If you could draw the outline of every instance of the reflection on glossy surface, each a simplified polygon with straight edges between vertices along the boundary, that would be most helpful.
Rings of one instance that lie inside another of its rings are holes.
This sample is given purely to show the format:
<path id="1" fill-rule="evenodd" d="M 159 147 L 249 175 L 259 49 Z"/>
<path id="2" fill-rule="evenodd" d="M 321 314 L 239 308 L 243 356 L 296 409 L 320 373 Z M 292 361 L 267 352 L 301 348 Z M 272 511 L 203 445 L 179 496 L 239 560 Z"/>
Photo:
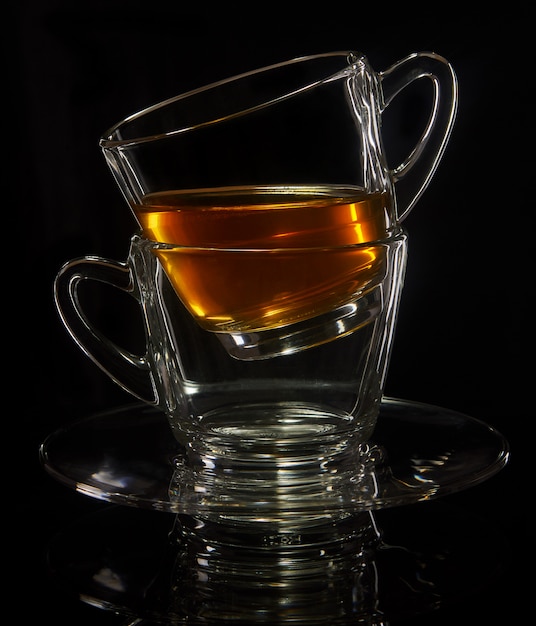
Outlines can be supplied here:
<path id="1" fill-rule="evenodd" d="M 293 534 L 274 536 L 243 532 L 234 525 L 211 524 L 189 518 L 113 506 L 80 520 L 51 543 L 48 554 L 50 571 L 57 583 L 78 595 L 83 602 L 123 615 L 128 624 L 144 625 L 223 624 L 313 624 L 379 626 L 395 625 L 398 620 L 456 602 L 457 598 L 485 585 L 499 572 L 507 558 L 508 548 L 504 539 L 480 520 L 439 502 L 361 513 L 344 522 L 345 532 L 330 536 L 330 529 L 325 527 L 325 536 L 315 543 Z"/>
<path id="2" fill-rule="evenodd" d="M 372 552 L 378 540 L 377 532 L 367 512 L 352 521 L 346 521 L 344 539 L 340 540 L 341 530 L 328 527 L 323 528 L 323 542 L 317 534 L 311 539 L 307 524 L 302 532 L 294 520 L 289 529 L 282 523 L 278 532 L 263 534 L 245 532 L 236 526 L 224 527 L 187 519 L 183 521 L 179 534 L 180 539 L 178 555 L 174 570 L 173 606 L 180 607 L 184 615 L 205 619 L 215 623 L 226 621 L 252 623 L 326 623 L 354 617 L 367 624 L 383 623 L 383 619 L 376 609 L 377 572 Z"/>
<path id="3" fill-rule="evenodd" d="M 320 522 L 347 518 L 348 514 L 428 500 L 478 484 L 499 471 L 508 461 L 508 445 L 500 433 L 484 423 L 453 411 L 425 404 L 393 399 L 383 399 L 375 432 L 369 443 L 348 448 L 342 462 L 334 466 L 316 462 L 308 466 L 278 468 L 271 462 L 253 472 L 240 469 L 240 465 L 210 464 L 208 457 L 199 467 L 192 467 L 184 450 L 179 449 L 163 413 L 144 405 L 131 405 L 76 421 L 51 435 L 42 445 L 41 458 L 46 470 L 61 482 L 87 495 L 111 502 L 212 519 L 227 519 L 274 522 L 294 516 L 302 523 L 305 515 Z"/>
<path id="4" fill-rule="evenodd" d="M 431 501 L 408 509 L 400 506 L 430 500 L 480 483 L 504 467 L 508 459 L 508 444 L 498 432 L 478 420 L 438 407 L 385 398 L 373 439 L 358 447 L 349 447 L 342 463 L 274 466 L 271 460 L 258 474 L 233 462 L 230 466 L 211 463 L 209 457 L 196 467 L 188 463 L 188 453 L 178 448 L 163 414 L 144 405 L 135 405 L 88 417 L 54 433 L 42 444 L 41 457 L 47 471 L 61 482 L 95 498 L 123 504 L 82 520 L 51 544 L 49 554 L 50 573 L 87 603 L 123 615 L 130 626 L 205 624 L 264 624 L 389 626 L 399 619 L 436 608 L 483 583 L 500 568 L 506 552 L 504 542 L 476 521 Z"/>

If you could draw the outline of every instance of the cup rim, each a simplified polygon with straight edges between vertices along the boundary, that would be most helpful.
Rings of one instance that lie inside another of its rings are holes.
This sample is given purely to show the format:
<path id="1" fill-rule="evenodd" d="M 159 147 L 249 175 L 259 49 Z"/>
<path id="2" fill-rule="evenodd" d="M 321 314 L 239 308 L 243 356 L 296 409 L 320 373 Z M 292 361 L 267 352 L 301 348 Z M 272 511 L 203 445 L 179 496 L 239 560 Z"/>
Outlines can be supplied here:
<path id="1" fill-rule="evenodd" d="M 224 252 L 228 253 L 249 254 L 254 253 L 287 254 L 309 253 L 313 251 L 333 252 L 334 251 L 367 249 L 368 248 L 382 245 L 387 246 L 407 239 L 407 234 L 404 228 L 399 225 L 393 231 L 390 235 L 384 238 L 357 243 L 334 245 L 303 246 L 293 247 L 243 247 L 191 246 L 174 243 L 168 243 L 152 240 L 143 236 L 142 231 L 136 232 L 131 238 L 131 245 L 135 245 L 139 247 L 148 248 L 156 251 L 183 250 L 190 252 L 211 253 L 220 253 Z"/>
<path id="2" fill-rule="evenodd" d="M 176 102 L 230 83 L 239 81 L 252 76 L 295 64 L 304 63 L 324 58 L 335 57 L 345 57 L 346 65 L 336 72 L 315 81 L 310 82 L 296 90 L 285 93 L 277 98 L 227 116 L 226 120 L 259 109 L 277 101 L 283 100 L 347 74 L 349 69 L 354 71 L 367 65 L 366 57 L 361 53 L 350 50 L 320 53 L 312 55 L 301 56 L 238 74 L 180 94 L 144 108 L 124 118 L 109 128 L 100 138 L 99 145 L 103 150 L 109 150 L 114 148 L 131 146 L 167 138 L 203 127 L 215 123 L 213 120 L 179 128 L 166 132 L 126 139 L 113 138 L 120 130 L 124 126 L 148 114 L 168 106 Z"/>

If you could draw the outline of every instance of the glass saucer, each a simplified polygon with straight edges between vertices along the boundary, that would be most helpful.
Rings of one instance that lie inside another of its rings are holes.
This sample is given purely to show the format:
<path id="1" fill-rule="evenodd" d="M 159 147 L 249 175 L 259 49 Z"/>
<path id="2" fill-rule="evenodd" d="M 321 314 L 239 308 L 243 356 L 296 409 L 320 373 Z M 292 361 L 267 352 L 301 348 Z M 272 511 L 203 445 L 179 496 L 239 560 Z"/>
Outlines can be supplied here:
<path id="1" fill-rule="evenodd" d="M 308 510 L 358 512 L 408 504 L 435 498 L 479 484 L 499 471 L 508 462 L 509 450 L 508 443 L 498 431 L 481 421 L 451 410 L 417 402 L 384 397 L 374 435 L 367 445 L 367 463 L 361 464 L 359 476 L 344 476 L 344 486 L 333 497 L 311 498 L 306 501 Z M 207 506 L 212 513 L 229 513 L 224 499 L 208 503 L 205 495 L 190 485 L 183 484 L 184 474 L 176 471 L 181 465 L 182 452 L 172 433 L 164 414 L 152 407 L 142 404 L 132 404 L 89 416 L 71 423 L 51 434 L 41 445 L 40 456 L 45 469 L 60 482 L 86 495 L 109 502 L 188 515 L 207 513 Z M 299 513 L 299 499 L 286 498 L 285 512 Z"/>

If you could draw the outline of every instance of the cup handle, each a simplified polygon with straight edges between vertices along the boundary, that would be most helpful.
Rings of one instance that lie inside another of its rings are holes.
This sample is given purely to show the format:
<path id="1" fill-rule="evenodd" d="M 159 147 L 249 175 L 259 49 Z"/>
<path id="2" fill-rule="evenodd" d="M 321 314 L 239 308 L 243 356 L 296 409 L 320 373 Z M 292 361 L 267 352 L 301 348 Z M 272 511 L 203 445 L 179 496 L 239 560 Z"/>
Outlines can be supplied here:
<path id="1" fill-rule="evenodd" d="M 66 262 L 56 276 L 54 284 L 54 297 L 56 306 L 63 323 L 74 340 L 90 359 L 125 390 L 146 403 L 156 404 L 156 397 L 149 365 L 146 356 L 138 356 L 118 346 L 95 328 L 88 319 L 82 308 L 79 298 L 78 290 L 82 280 L 93 280 L 108 284 L 134 297 L 139 303 L 129 267 L 126 263 L 117 262 L 99 257 L 87 256 Z"/>
<path id="2" fill-rule="evenodd" d="M 395 183 L 403 179 L 418 161 L 421 167 L 409 186 L 408 200 L 404 201 L 397 212 L 399 221 L 404 220 L 415 205 L 428 185 L 442 157 L 452 130 L 457 110 L 458 98 L 457 78 L 451 65 L 442 57 L 432 52 L 419 52 L 410 55 L 379 74 L 383 95 L 382 112 L 386 109 L 395 97 L 405 88 L 418 79 L 427 78 L 431 80 L 434 88 L 432 109 L 426 126 L 416 146 L 402 163 L 390 171 L 392 178 Z"/>

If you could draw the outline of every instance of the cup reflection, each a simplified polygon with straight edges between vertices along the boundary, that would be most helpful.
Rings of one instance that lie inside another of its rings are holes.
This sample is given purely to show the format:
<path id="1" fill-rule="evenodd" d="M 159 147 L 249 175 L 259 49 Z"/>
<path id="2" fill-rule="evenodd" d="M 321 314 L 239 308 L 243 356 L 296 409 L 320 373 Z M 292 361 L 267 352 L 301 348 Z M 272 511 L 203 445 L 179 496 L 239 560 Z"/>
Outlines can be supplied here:
<path id="1" fill-rule="evenodd" d="M 235 524 L 227 527 L 189 518 L 181 519 L 175 535 L 178 539 L 178 552 L 175 564 L 171 597 L 173 610 L 178 615 L 200 618 L 211 623 L 231 622 L 256 623 L 334 623 L 352 618 L 357 623 L 376 625 L 385 623 L 378 605 L 377 589 L 378 584 L 374 553 L 379 541 L 379 534 L 371 513 L 365 513 L 351 519 L 316 530 L 313 536 L 307 523 L 301 530 L 294 520 L 286 527 L 284 523 L 279 523 L 279 532 L 261 534 L 245 531 Z"/>
<path id="2" fill-rule="evenodd" d="M 137 626 L 199 624 L 214 626 L 233 623 L 256 624 L 313 624 L 382 626 L 456 602 L 457 598 L 485 585 L 500 572 L 508 557 L 508 546 L 503 536 L 474 517 L 438 502 L 380 511 L 359 513 L 320 528 L 312 535 L 307 524 L 301 530 L 295 518 L 287 529 L 281 522 L 279 534 L 259 533 L 235 523 L 215 523 L 186 516 L 112 507 L 83 519 L 54 540 L 49 549 L 49 567 L 56 580 L 71 588 L 86 603 L 118 614 Z"/>

